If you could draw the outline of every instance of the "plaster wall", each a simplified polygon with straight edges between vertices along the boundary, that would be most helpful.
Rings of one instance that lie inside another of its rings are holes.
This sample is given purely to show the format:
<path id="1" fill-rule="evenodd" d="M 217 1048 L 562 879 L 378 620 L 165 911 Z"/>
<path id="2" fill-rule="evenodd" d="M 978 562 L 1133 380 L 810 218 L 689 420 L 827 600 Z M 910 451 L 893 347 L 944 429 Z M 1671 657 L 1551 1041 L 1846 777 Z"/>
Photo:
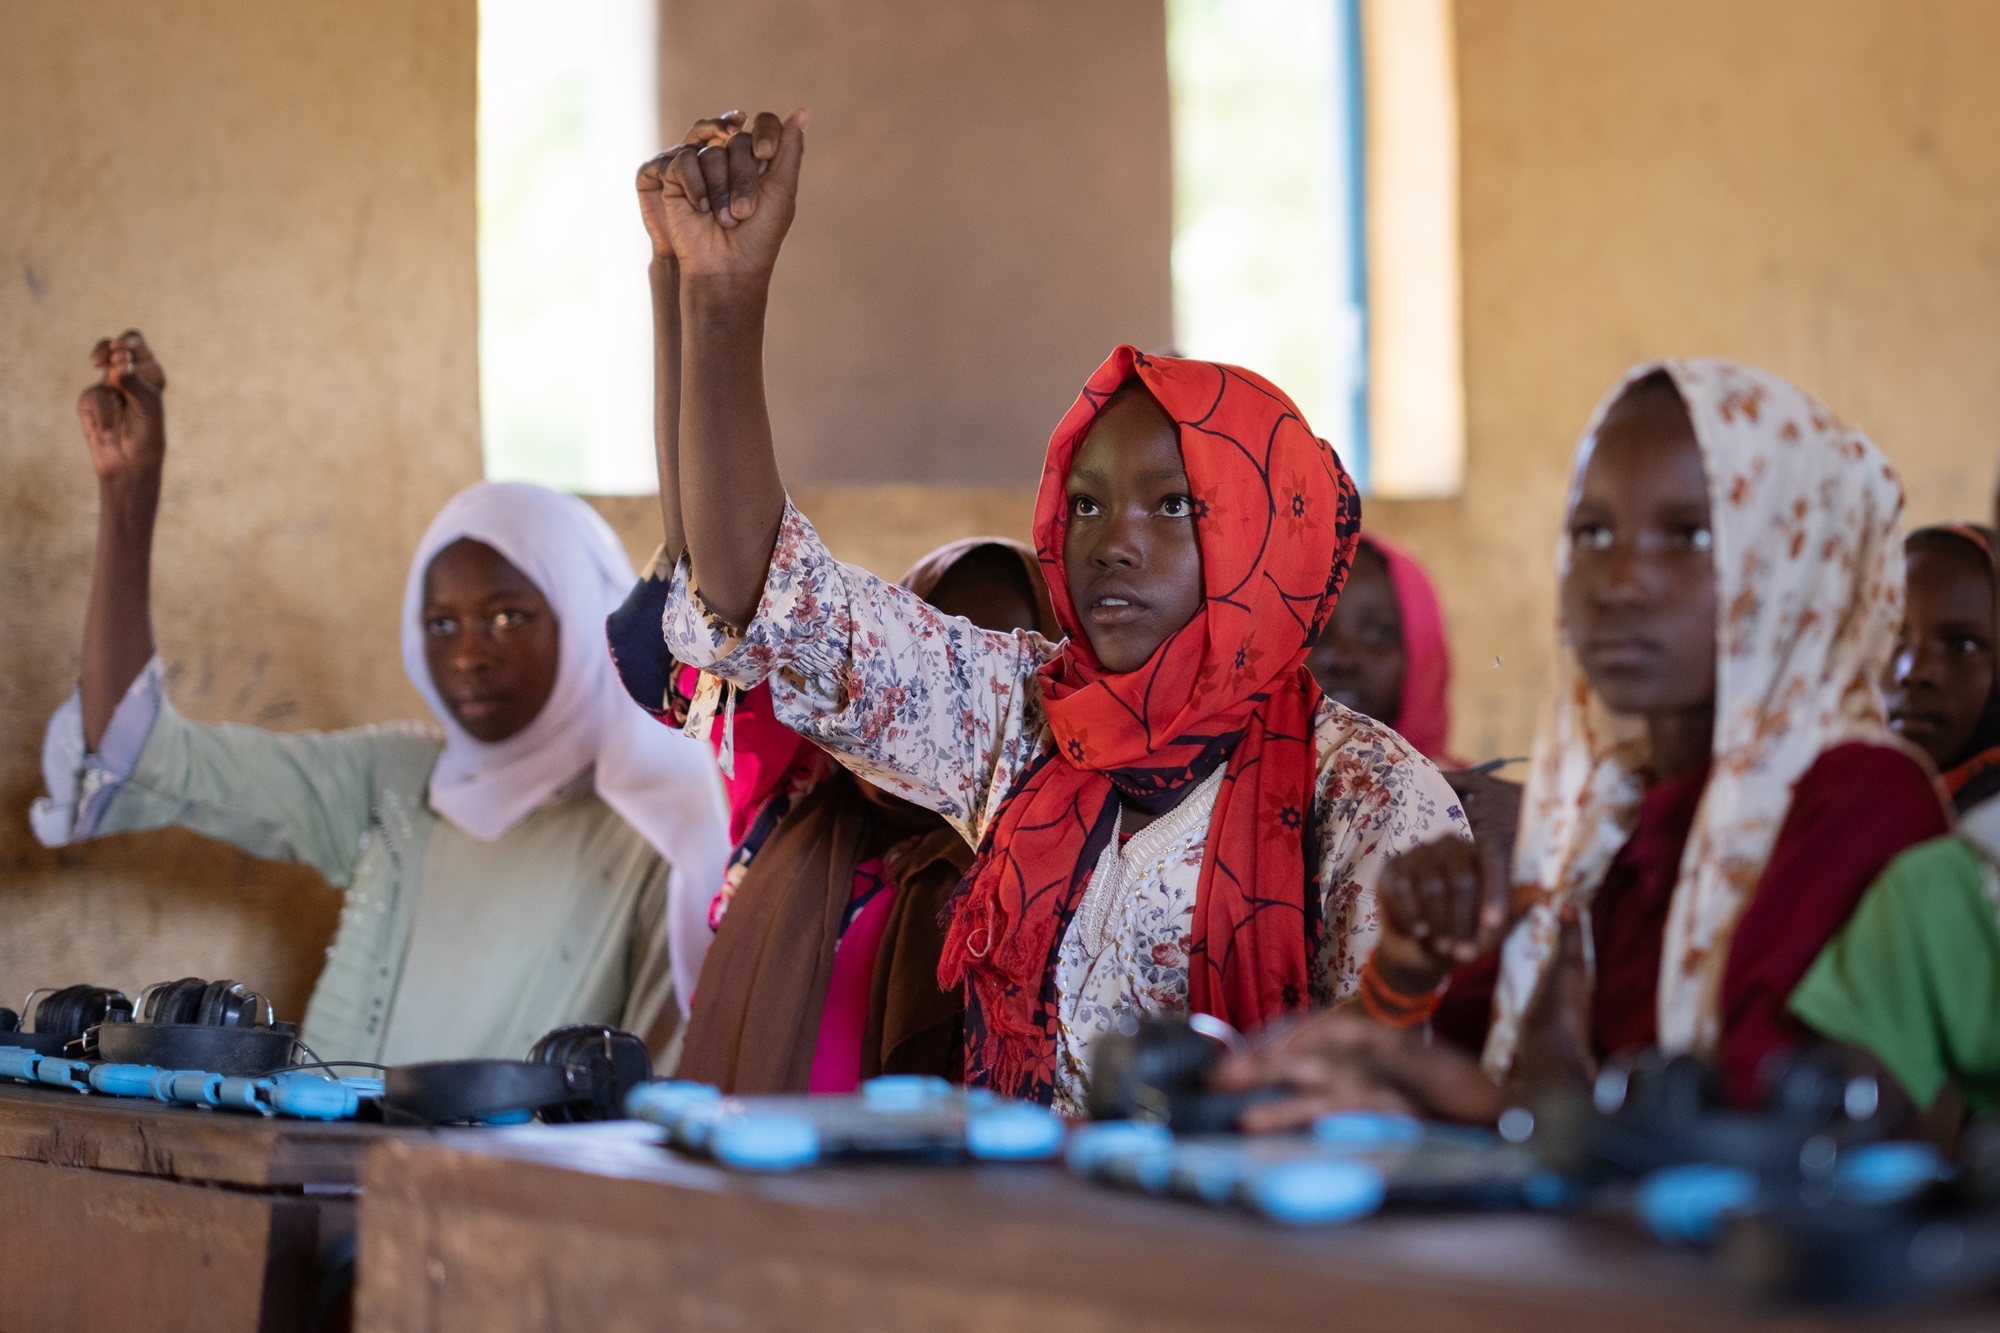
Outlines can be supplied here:
<path id="1" fill-rule="evenodd" d="M 2000 7 L 1978 0 L 1691 0 L 1664 7 L 1591 0 L 1457 0 L 1467 432 L 1467 485 L 1455 500 L 1366 503 L 1367 521 L 1409 541 L 1441 578 L 1457 655 L 1455 747 L 1471 759 L 1526 753 L 1554 631 L 1553 552 L 1575 440 L 1594 403 L 1628 364 L 1659 355 L 1723 355 L 1794 378 L 1872 436 L 1903 473 L 1911 523 L 1989 514 L 2000 423 L 2000 162 L 1990 132 L 2000 121 Z"/>
<path id="2" fill-rule="evenodd" d="M 1092 369 L 1121 341 L 1152 349 L 1170 341 L 1171 174 L 1163 0 L 1011 0 L 1004 4 L 942 4 L 908 0 L 846 0 L 838 5 L 754 0 L 724 7 L 662 0 L 664 141 L 677 142 L 693 119 L 728 109 L 812 109 L 799 211 L 774 283 L 766 357 L 774 429 L 787 481 L 795 487 L 906 485 L 1034 490 L 1047 437 Z"/>
<path id="3" fill-rule="evenodd" d="M 155 558 L 155 628 L 178 706 L 191 716 L 293 729 L 423 714 L 396 655 L 396 624 L 407 552 L 442 499 L 478 475 L 473 182 L 475 0 L 358 0 L 308 6 L 201 0 L 162 5 L 0 2 L 0 1003 L 15 1004 L 30 986 L 85 980 L 128 987 L 185 974 L 233 976 L 272 993 L 282 1016 L 300 1014 L 337 912 L 338 896 L 308 870 L 258 861 L 180 831 L 130 836 L 53 853 L 36 846 L 27 824 L 43 723 L 74 682 L 94 537 L 97 491 L 72 410 L 96 338 L 138 326 L 168 369 L 169 459 Z"/>

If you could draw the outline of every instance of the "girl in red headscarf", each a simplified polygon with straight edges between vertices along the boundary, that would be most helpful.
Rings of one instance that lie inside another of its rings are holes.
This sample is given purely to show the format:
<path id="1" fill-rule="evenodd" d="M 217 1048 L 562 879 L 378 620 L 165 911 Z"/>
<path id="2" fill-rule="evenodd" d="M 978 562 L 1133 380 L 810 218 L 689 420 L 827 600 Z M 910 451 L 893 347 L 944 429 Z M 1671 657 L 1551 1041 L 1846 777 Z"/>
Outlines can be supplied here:
<path id="1" fill-rule="evenodd" d="M 1196 1010 L 1246 1029 L 1350 993 L 1376 934 L 1371 885 L 1390 855 L 1465 827 L 1451 789 L 1395 731 L 1325 698 L 1306 665 L 1354 559 L 1361 507 L 1347 474 L 1281 391 L 1247 370 L 1117 349 L 1090 379 L 1051 439 L 1037 503 L 1034 537 L 1064 640 L 984 631 L 833 558 L 782 492 L 760 382 L 762 320 L 770 273 L 794 211 L 804 120 L 768 118 L 715 148 L 677 151 L 658 164 L 659 200 L 681 268 L 682 394 L 678 459 L 688 550 L 665 615 L 673 655 L 744 688 L 769 680 L 776 714 L 866 779 L 946 816 L 980 851 L 953 901 L 939 982 L 966 990 L 967 1081 L 1077 1111 L 1096 1039 L 1130 1015 Z"/>
<path id="2" fill-rule="evenodd" d="M 1363 531 L 1346 588 L 1308 659 L 1309 667 L 1329 697 L 1393 727 L 1422 754 L 1448 769 L 1463 766 L 1448 755 L 1450 656 L 1442 609 L 1433 582 L 1417 559 L 1381 534 Z"/>

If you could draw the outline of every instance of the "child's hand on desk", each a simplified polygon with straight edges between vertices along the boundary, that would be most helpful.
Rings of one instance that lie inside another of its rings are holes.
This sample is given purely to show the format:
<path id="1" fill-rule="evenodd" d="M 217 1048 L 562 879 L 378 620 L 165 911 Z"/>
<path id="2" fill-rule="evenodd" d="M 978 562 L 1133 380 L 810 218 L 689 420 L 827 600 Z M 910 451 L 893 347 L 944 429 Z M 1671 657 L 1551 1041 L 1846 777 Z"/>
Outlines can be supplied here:
<path id="1" fill-rule="evenodd" d="M 1509 1103 L 1502 1090 L 1486 1078 L 1475 1059 L 1449 1044 L 1427 1043 L 1421 1030 L 1389 1028 L 1350 1008 L 1323 1010 L 1265 1029 L 1247 1050 L 1227 1056 L 1210 1080 L 1218 1090 L 1241 1091 L 1280 1085 L 1289 1089 L 1287 1097 L 1246 1107 L 1239 1120 L 1244 1131 L 1258 1133 L 1305 1128 L 1321 1115 L 1346 1111 L 1400 1112 L 1477 1123 L 1492 1124 Z"/>
<path id="2" fill-rule="evenodd" d="M 99 382 L 85 389 L 78 399 L 78 413 L 93 466 L 102 484 L 157 480 L 165 458 L 164 394 L 166 375 L 139 332 L 132 329 L 117 337 L 100 340 L 92 352 L 92 365 L 101 372 Z"/>
<path id="3" fill-rule="evenodd" d="M 768 278 L 795 212 L 806 112 L 800 108 L 782 122 L 770 112 L 759 113 L 745 130 L 740 112 L 696 124 L 685 143 L 643 166 L 638 181 L 642 208 L 657 254 L 674 254 L 685 277 Z"/>

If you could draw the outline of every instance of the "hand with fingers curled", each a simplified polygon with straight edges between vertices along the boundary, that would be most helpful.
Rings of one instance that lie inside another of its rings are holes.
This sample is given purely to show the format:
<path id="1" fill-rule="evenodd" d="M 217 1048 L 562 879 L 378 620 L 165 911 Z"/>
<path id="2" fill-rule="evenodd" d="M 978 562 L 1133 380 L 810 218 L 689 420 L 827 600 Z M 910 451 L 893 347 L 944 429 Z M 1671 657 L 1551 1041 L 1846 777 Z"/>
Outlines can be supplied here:
<path id="1" fill-rule="evenodd" d="M 1371 965 L 1384 983 L 1404 996 L 1421 996 L 1434 991 L 1454 967 L 1473 961 L 1499 946 L 1511 923 L 1511 887 L 1505 865 L 1495 848 L 1448 837 L 1415 847 L 1393 858 L 1384 868 L 1375 891 L 1383 931 Z"/>
<path id="2" fill-rule="evenodd" d="M 685 277 L 767 278 L 793 217 L 808 114 L 801 108 L 782 119 L 772 112 L 759 112 L 752 118 L 737 110 L 695 122 L 681 143 L 643 164 L 636 180 L 642 214 L 657 258 L 675 258 Z"/>
<path id="3" fill-rule="evenodd" d="M 1282 1097 L 1253 1103 L 1242 1112 L 1238 1122 L 1247 1133 L 1264 1133 L 1303 1129 L 1324 1114 L 1357 1111 L 1395 1112 L 1489 1125 L 1511 1104 L 1504 1090 L 1487 1078 L 1474 1058 L 1455 1047 L 1429 1041 L 1422 1031 L 1384 1026 L 1352 1006 L 1319 1011 L 1266 1028 L 1247 1048 L 1224 1058 L 1210 1078 L 1216 1090 L 1239 1092 L 1274 1087 L 1286 1089 Z"/>
<path id="4" fill-rule="evenodd" d="M 1475 1055 L 1420 1028 L 1389 1026 L 1351 1004 L 1274 1024 L 1219 1064 L 1210 1082 L 1222 1092 L 1282 1087 L 1285 1096 L 1249 1105 L 1240 1116 L 1241 1128 L 1254 1134 L 1306 1128 L 1321 1115 L 1351 1111 L 1401 1111 L 1429 1118 L 1492 1126 L 1508 1107 L 1533 1101 L 1536 1094 L 1552 1086 L 1587 1086 L 1596 1074 L 1590 1027 L 1590 985 L 1587 918 L 1567 908 L 1561 913 L 1562 933 L 1557 962 L 1527 1014 L 1517 1059 L 1504 1084 L 1489 1078 Z"/>
<path id="5" fill-rule="evenodd" d="M 102 486 L 149 484 L 156 486 L 163 468 L 166 444 L 163 396 L 167 384 L 165 372 L 138 330 L 129 330 L 120 335 L 98 341 L 90 358 L 100 377 L 80 394 L 77 411 L 93 466 Z"/>

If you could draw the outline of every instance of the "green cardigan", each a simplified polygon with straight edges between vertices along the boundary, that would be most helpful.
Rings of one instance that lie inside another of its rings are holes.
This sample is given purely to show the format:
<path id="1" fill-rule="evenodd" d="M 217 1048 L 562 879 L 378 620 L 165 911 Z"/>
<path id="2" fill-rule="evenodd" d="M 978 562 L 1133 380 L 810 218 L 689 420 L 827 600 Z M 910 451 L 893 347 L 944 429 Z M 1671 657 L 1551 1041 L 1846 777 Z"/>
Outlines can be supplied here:
<path id="1" fill-rule="evenodd" d="M 339 925 L 305 1015 L 302 1036 L 320 1058 L 400 1063 L 426 1059 L 523 1056 L 536 1037 L 559 1024 L 609 1022 L 642 1033 L 658 1051 L 678 1020 L 667 963 L 666 866 L 659 854 L 599 799 L 584 776 L 493 842 L 481 842 L 437 816 L 425 801 L 429 776 L 443 743 L 428 728 L 395 723 L 327 733 L 272 733 L 244 725 L 191 723 L 162 698 L 142 752 L 85 837 L 181 825 L 263 857 L 304 862 L 345 893 Z"/>

